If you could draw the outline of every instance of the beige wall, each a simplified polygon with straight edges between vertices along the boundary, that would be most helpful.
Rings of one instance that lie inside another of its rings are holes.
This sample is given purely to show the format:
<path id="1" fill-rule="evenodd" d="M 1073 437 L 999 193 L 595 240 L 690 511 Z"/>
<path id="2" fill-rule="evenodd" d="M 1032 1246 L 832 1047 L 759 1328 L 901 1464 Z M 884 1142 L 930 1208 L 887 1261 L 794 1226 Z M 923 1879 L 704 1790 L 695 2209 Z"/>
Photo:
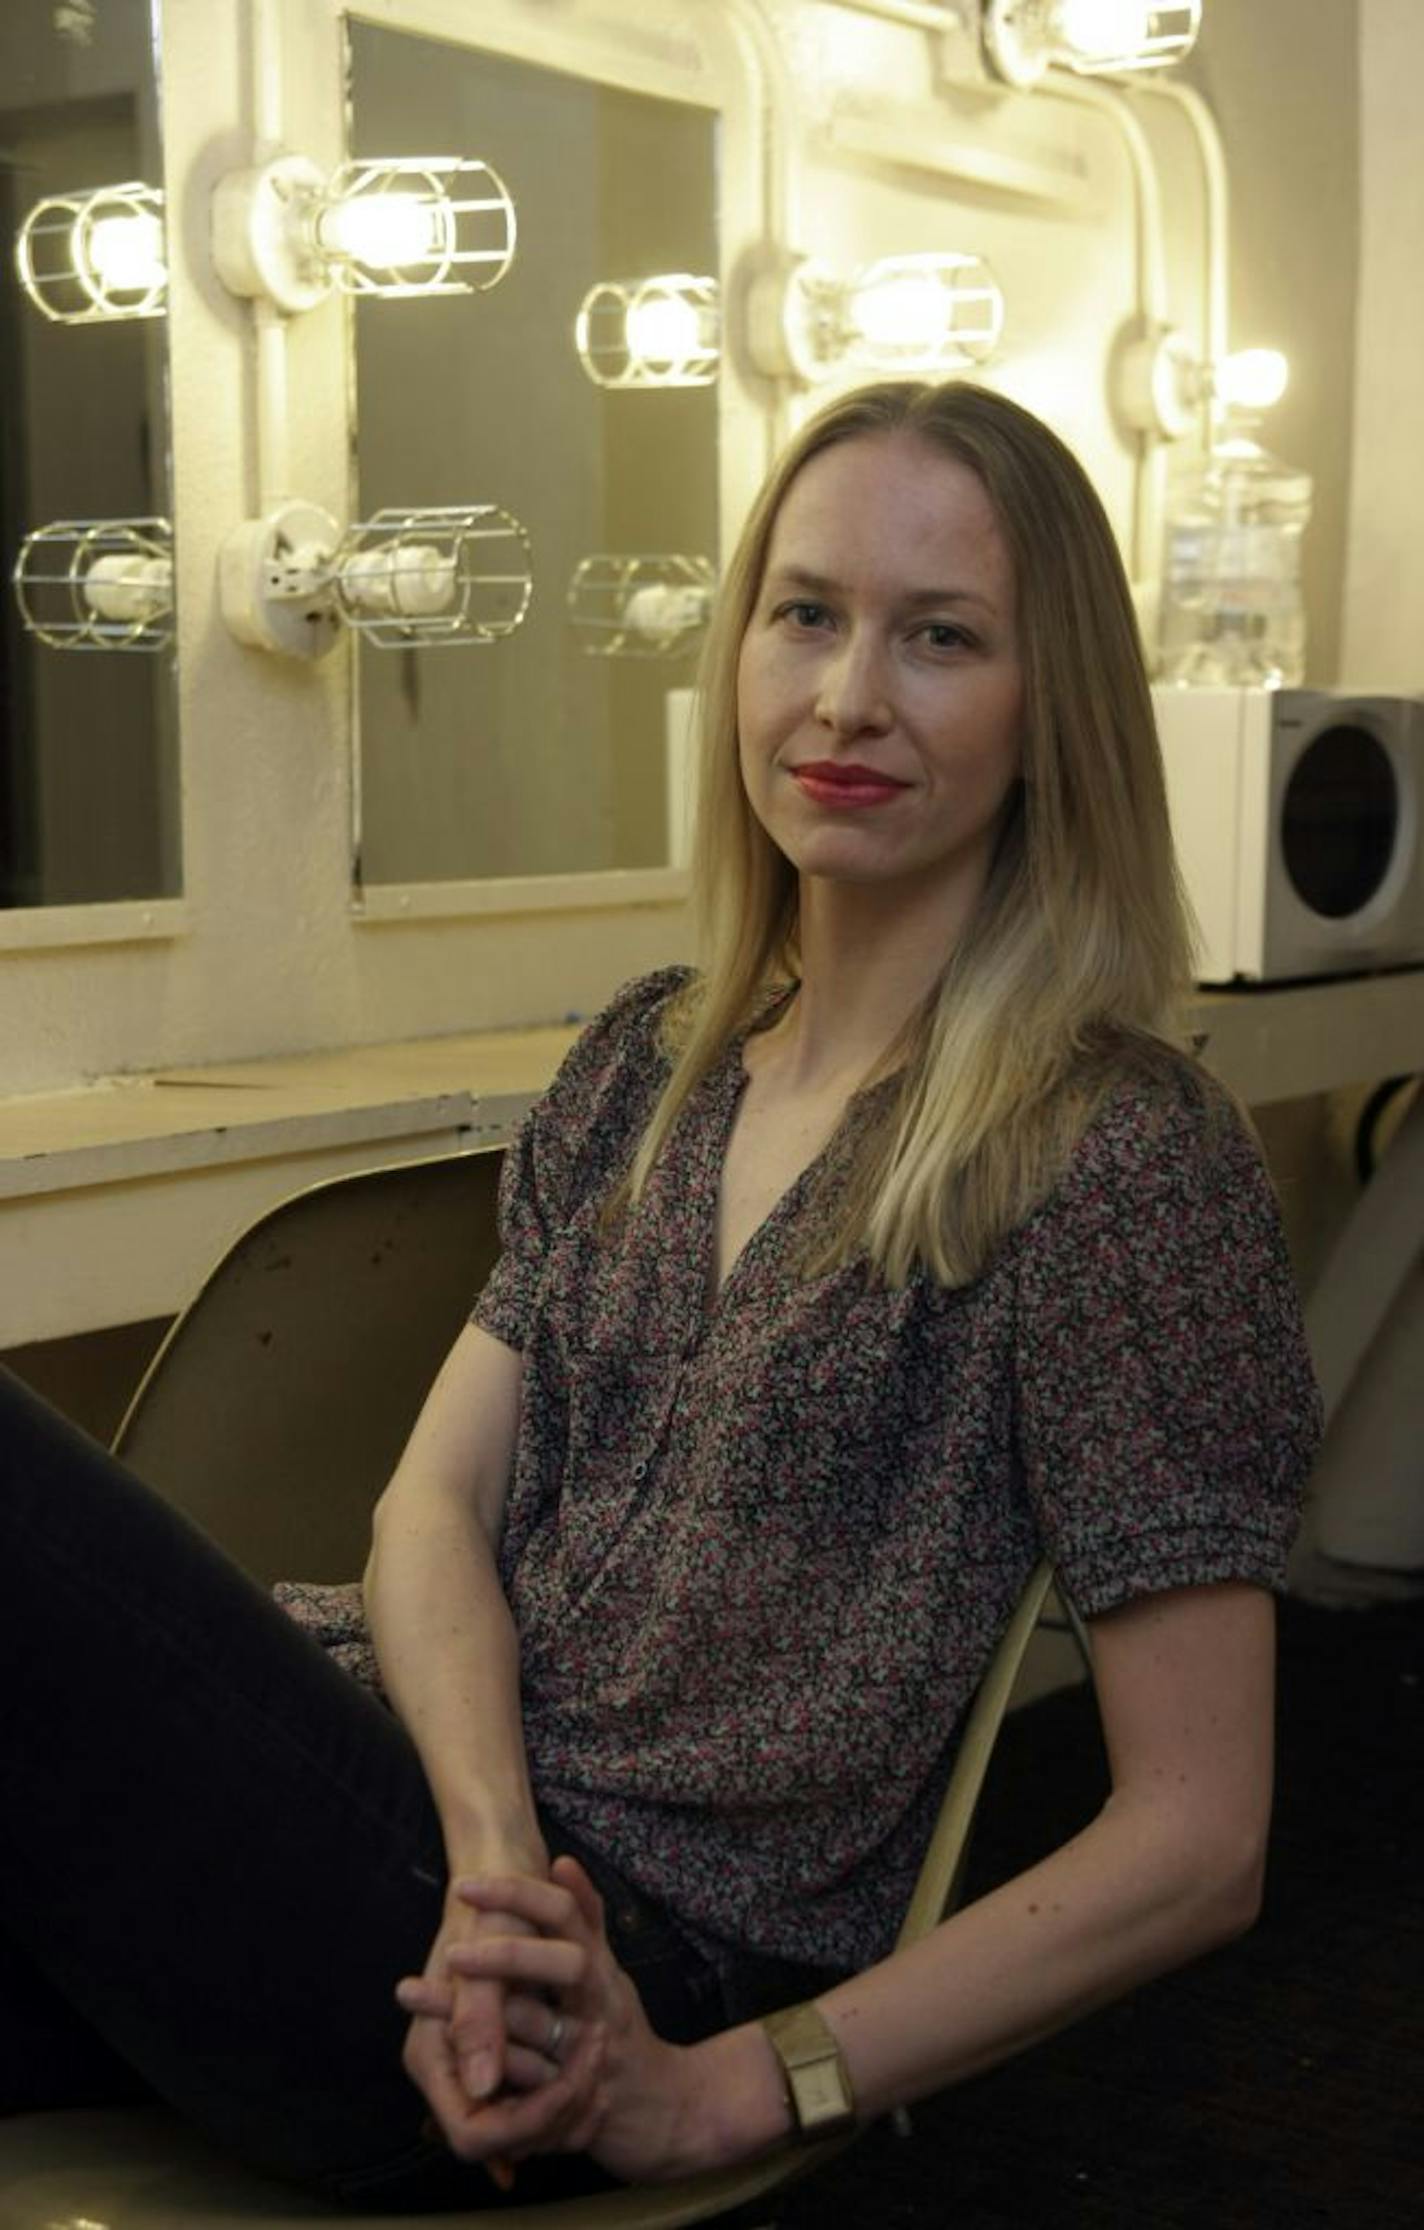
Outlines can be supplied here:
<path id="1" fill-rule="evenodd" d="M 1420 524 L 1424 503 L 1424 289 L 1420 282 L 1420 242 L 1424 235 L 1424 134 L 1419 120 L 1424 78 L 1424 10 L 1416 0 L 1360 0 L 1360 82 L 1362 125 L 1362 218 L 1352 481 L 1344 604 L 1344 670 L 1360 686 L 1413 691 L 1424 689 L 1424 539 Z"/>
<path id="2" fill-rule="evenodd" d="M 0 1066 L 9 1089 L 42 1090 L 110 1071 L 512 1023 L 592 1009 L 621 977 L 686 949 L 687 927 L 675 903 L 359 925 L 351 913 L 349 687 L 340 656 L 317 669 L 286 667 L 234 643 L 215 609 L 214 578 L 222 535 L 257 505 L 252 318 L 213 278 L 206 236 L 211 184 L 250 153 L 249 12 L 241 0 L 165 0 L 167 186 L 176 221 L 172 307 L 186 929 L 161 941 L 7 951 L 14 925 L 0 920 Z M 929 38 L 838 7 L 649 0 L 634 11 L 641 51 L 686 57 L 693 27 L 743 114 L 742 139 L 727 148 L 726 254 L 733 273 L 779 206 L 787 237 L 844 265 L 897 246 L 978 245 L 995 259 L 1010 299 L 999 381 L 1065 424 L 1127 532 L 1133 461 L 1105 400 L 1108 356 L 1135 303 L 1131 176 L 1112 126 L 1057 99 L 945 91 Z M 1314 672 L 1328 679 L 1336 668 L 1352 409 L 1356 0 L 1212 0 L 1198 73 L 1221 117 L 1234 186 L 1237 337 L 1281 340 L 1295 358 L 1295 388 L 1272 422 L 1271 441 L 1316 474 L 1317 515 L 1308 546 Z M 1380 385 L 1408 379 L 1416 302 L 1402 271 L 1407 232 L 1387 224 L 1386 181 L 1417 179 L 1404 69 L 1424 33 L 1407 0 L 1359 0 L 1367 64 L 1367 241 L 1359 355 L 1371 408 L 1359 421 L 1356 478 L 1382 488 L 1354 538 L 1354 635 L 1375 662 L 1412 656 L 1402 599 L 1385 600 L 1368 571 L 1409 583 L 1412 418 Z M 1063 207 L 947 177 L 905 156 L 853 161 L 827 156 L 818 130 L 837 99 L 873 104 L 894 94 L 941 148 L 974 139 L 1002 160 L 1067 166 L 1085 185 L 1082 206 Z M 291 482 L 339 516 L 347 503 L 346 400 L 339 311 L 331 304 L 290 326 Z M 328 164 L 342 151 L 335 0 L 284 0 L 289 138 Z M 483 0 L 369 0 L 368 13 L 518 31 L 529 50 L 617 11 L 578 0 L 553 11 Z M 733 520 L 766 452 L 770 391 L 733 359 L 724 382 L 724 509 Z M 776 25 L 802 128 L 785 179 L 759 174 L 757 118 L 779 78 L 753 21 Z M 1199 186 L 1180 146 L 1164 181 L 1169 219 L 1190 240 L 1200 228 Z M 1198 330 L 1200 275 L 1180 249 L 1173 264 L 1175 322 Z"/>
<path id="3" fill-rule="evenodd" d="M 1261 430 L 1265 446 L 1314 476 L 1314 507 L 1301 558 L 1308 626 L 1307 682 L 1326 687 L 1341 679 L 1341 626 L 1354 403 L 1357 281 L 1360 261 L 1360 161 L 1359 64 L 1362 0 L 1209 0 L 1189 72 L 1217 116 L 1227 157 L 1231 202 L 1232 281 L 1230 303 L 1232 346 L 1280 346 L 1291 361 L 1291 385 Z"/>

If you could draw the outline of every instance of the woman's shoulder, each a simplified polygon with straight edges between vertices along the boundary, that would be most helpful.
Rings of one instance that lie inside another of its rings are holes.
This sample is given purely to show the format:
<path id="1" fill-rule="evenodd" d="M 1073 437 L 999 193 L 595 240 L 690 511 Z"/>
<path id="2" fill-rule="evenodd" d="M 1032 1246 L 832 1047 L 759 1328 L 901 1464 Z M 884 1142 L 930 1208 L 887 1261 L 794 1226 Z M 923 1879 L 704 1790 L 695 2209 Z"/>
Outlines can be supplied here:
<path id="1" fill-rule="evenodd" d="M 605 1122 L 617 1107 L 633 1100 L 641 1103 L 664 1082 L 669 1064 L 664 1040 L 676 1010 L 698 979 L 687 966 L 668 966 L 626 982 L 597 1014 L 585 1023 L 535 1110 L 543 1135 L 559 1130 L 582 1131 Z"/>
<path id="2" fill-rule="evenodd" d="M 599 1012 L 586 1021 L 564 1064 L 577 1062 L 584 1066 L 643 1060 L 661 1046 L 666 1031 L 698 981 L 697 972 L 687 965 L 669 965 L 626 981 Z"/>
<path id="3" fill-rule="evenodd" d="M 1057 1183 L 1029 1224 L 1066 1223 L 1085 1228 L 1108 1223 L 1124 1238 L 1135 1212 L 1145 1244 L 1170 1248 L 1177 1242 L 1178 1222 L 1207 1208 L 1276 1218 L 1274 1195 L 1256 1137 L 1244 1112 L 1229 1091 L 1196 1061 L 1165 1043 L 1152 1043 L 1131 1050 L 1100 1090 L 1098 1101 Z"/>

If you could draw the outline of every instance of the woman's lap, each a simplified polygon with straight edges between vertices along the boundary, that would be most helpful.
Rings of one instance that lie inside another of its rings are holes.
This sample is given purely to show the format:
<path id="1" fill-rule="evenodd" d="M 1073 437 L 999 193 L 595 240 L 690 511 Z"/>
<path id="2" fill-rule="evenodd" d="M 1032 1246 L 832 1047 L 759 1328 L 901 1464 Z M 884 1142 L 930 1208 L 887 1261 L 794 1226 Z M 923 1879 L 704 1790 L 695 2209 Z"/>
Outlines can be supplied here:
<path id="1" fill-rule="evenodd" d="M 426 2131 L 426 2108 L 399 2063 L 405 2021 L 392 1996 L 399 1975 L 420 1969 L 439 1922 L 445 1885 L 440 1828 L 415 1751 L 399 1722 L 200 1533 L 1 1370 L 0 1374 L 0 1901 L 0 2020 L 28 2024 L 73 2104 L 139 2080 L 238 2155 L 359 2206 L 475 2206 L 495 2195 L 482 2172 L 458 2165 Z M 574 1844 L 607 1897 L 611 1936 L 662 2033 L 687 2037 L 721 2026 L 728 2015 L 725 1986 L 681 1941 L 674 1924 L 614 1876 L 596 1854 Z M 582 2179 L 584 2164 L 544 2162 L 521 2174 L 522 2198 Z M 25 2045 L 0 2035 L 0 2071 L 24 2065 Z M 33 2076 L 0 2110 L 41 2103 Z M 556 1849 L 572 1841 L 546 1822 Z"/>

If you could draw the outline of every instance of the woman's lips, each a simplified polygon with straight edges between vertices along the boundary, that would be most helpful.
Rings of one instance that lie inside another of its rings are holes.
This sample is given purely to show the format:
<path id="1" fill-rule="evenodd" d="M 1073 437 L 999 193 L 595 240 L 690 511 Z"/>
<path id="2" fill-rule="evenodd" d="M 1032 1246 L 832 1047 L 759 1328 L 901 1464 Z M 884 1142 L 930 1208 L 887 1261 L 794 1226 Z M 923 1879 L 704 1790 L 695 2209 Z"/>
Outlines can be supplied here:
<path id="1" fill-rule="evenodd" d="M 907 785 L 875 769 L 861 765 L 832 762 L 808 762 L 789 768 L 792 778 L 806 795 L 816 803 L 834 808 L 853 809 L 882 805 L 894 799 Z"/>

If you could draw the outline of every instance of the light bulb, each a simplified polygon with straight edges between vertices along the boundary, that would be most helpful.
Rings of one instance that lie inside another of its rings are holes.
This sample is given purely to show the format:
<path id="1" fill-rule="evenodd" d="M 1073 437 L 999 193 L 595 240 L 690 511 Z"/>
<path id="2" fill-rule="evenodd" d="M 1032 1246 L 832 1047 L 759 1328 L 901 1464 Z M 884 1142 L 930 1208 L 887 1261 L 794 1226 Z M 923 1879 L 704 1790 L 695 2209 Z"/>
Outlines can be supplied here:
<path id="1" fill-rule="evenodd" d="M 1200 26 L 1201 0 L 983 0 L 982 33 L 987 59 L 999 76 L 1022 89 L 1038 84 L 1049 67 L 1056 64 L 1082 74 L 1108 74 L 1165 67 L 1183 58 L 1192 48 Z"/>
<path id="2" fill-rule="evenodd" d="M 1003 297 L 986 264 L 974 256 L 934 253 L 885 258 L 859 272 L 846 295 L 846 352 L 866 368 L 890 371 L 946 368 L 988 356 L 999 341 L 1003 317 Z"/>
<path id="3" fill-rule="evenodd" d="M 1214 382 L 1216 395 L 1226 406 L 1254 410 L 1269 408 L 1280 399 L 1288 382 L 1289 368 L 1285 355 L 1277 349 L 1253 348 L 1232 353 L 1217 367 Z"/>
<path id="4" fill-rule="evenodd" d="M 586 373 L 597 385 L 613 388 L 701 386 L 715 380 L 720 360 L 720 292 L 716 278 L 683 274 L 660 274 L 641 279 L 598 282 L 584 297 L 575 320 L 575 345 Z"/>
<path id="5" fill-rule="evenodd" d="M 430 257 L 438 245 L 438 216 L 434 205 L 414 194 L 402 193 L 377 193 L 345 197 L 323 212 L 318 231 L 323 248 L 379 270 L 396 270 Z"/>
<path id="6" fill-rule="evenodd" d="M 1059 0 L 1059 32 L 1063 45 L 1084 63 L 1107 60 L 1139 52 L 1148 37 L 1150 10 L 1147 0 Z"/>
<path id="7" fill-rule="evenodd" d="M 159 218 L 149 212 L 97 217 L 83 233 L 84 249 L 102 295 L 110 299 L 122 293 L 146 294 L 165 285 L 167 276 L 163 253 L 163 229 Z"/>
<path id="8" fill-rule="evenodd" d="M 700 323 L 696 309 L 686 300 L 673 296 L 653 295 L 632 304 L 627 314 L 627 336 L 630 353 L 650 366 L 675 366 L 685 361 L 697 351 Z"/>
<path id="9" fill-rule="evenodd" d="M 341 572 L 342 586 L 351 605 L 366 613 L 425 618 L 451 609 L 455 601 L 457 586 L 456 559 L 453 552 L 422 543 L 391 543 L 369 552 L 362 552 L 347 561 Z"/>

